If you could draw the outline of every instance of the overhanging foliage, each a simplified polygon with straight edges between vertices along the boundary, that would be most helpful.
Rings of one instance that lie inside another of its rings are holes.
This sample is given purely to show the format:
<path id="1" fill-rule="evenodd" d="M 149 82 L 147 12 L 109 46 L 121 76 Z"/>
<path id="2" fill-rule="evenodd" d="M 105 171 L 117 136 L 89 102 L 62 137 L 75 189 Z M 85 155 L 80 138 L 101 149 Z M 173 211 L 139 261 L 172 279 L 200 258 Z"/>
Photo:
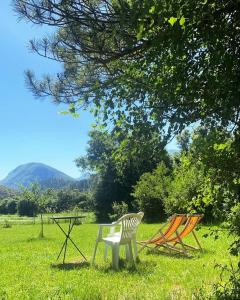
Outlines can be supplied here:
<path id="1" fill-rule="evenodd" d="M 27 76 L 29 86 L 37 96 L 51 96 L 57 102 L 70 103 L 69 113 L 75 114 L 78 108 L 94 107 L 95 113 L 102 112 L 105 120 L 120 120 L 124 117 L 129 125 L 136 123 L 140 120 L 162 128 L 168 124 L 169 133 L 179 131 L 188 124 L 199 121 L 213 125 L 231 126 L 233 130 L 239 129 L 240 57 L 240 0 L 227 0 L 223 1 L 209 0 L 202 1 L 186 0 L 177 1 L 171 0 L 158 1 L 154 0 L 67 0 L 63 1 L 49 0 L 14 0 L 15 7 L 20 16 L 36 24 L 45 24 L 56 27 L 56 32 L 50 37 L 31 41 L 32 50 L 43 56 L 63 63 L 65 70 L 54 78 L 48 76 L 40 81 L 36 80 L 32 72 L 28 71 Z"/>

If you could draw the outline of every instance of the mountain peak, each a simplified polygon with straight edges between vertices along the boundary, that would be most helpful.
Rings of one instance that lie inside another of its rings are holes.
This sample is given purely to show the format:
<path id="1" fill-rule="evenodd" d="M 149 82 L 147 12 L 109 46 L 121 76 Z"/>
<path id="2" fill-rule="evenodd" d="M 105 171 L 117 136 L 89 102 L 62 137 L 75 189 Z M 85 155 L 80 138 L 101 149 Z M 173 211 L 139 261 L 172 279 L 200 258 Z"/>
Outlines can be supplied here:
<path id="1" fill-rule="evenodd" d="M 75 180 L 73 178 L 58 170 L 52 167 L 42 163 L 34 162 L 30 162 L 17 167 L 8 174 L 5 179 L 1 180 L 1 184 L 8 187 L 18 189 L 20 184 L 26 187 L 28 187 L 31 183 L 35 182 L 39 183 L 42 187 L 55 187 L 56 184 L 62 186 L 66 185 L 66 181 L 68 183 Z"/>

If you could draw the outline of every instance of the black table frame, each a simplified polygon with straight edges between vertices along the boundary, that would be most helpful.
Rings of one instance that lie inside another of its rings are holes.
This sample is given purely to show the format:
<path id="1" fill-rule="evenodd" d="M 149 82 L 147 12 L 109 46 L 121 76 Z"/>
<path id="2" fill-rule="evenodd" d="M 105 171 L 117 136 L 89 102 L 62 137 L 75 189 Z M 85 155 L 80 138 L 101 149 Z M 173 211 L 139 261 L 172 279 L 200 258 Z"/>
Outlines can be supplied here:
<path id="1" fill-rule="evenodd" d="M 66 251 L 67 250 L 68 240 L 69 240 L 78 251 L 85 260 L 86 261 L 87 261 L 86 257 L 84 255 L 71 238 L 70 235 L 73 228 L 77 219 L 84 218 L 84 216 L 65 216 L 61 217 L 53 217 L 49 218 L 52 219 L 58 226 L 65 236 L 65 240 L 59 253 L 57 259 L 58 260 L 64 248 L 63 260 L 63 264 L 65 263 Z M 69 226 L 67 231 L 65 231 L 59 223 L 60 220 L 69 220 Z"/>

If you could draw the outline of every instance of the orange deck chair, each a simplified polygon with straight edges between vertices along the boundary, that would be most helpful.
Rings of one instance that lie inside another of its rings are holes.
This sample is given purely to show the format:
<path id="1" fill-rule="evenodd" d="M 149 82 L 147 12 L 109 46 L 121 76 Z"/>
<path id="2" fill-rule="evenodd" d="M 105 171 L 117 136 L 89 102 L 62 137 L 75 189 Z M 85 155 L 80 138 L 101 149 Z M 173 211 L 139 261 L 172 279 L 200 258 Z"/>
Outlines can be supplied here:
<path id="1" fill-rule="evenodd" d="M 172 240 L 174 232 L 175 234 L 177 230 L 187 219 L 187 215 L 185 214 L 175 214 L 170 218 L 169 222 L 170 221 L 167 229 L 166 229 L 164 233 L 163 230 L 166 225 L 165 223 L 149 240 L 142 241 L 138 241 L 138 244 L 142 245 L 141 249 L 138 251 L 140 252 L 146 247 L 151 248 L 149 249 L 157 248 L 160 246 L 166 247 L 166 248 L 175 250 L 175 248 L 173 245 L 168 243 L 169 240 Z"/>
<path id="2" fill-rule="evenodd" d="M 187 216 L 187 220 L 184 227 L 180 233 L 178 233 L 178 228 L 176 231 L 176 237 L 174 237 L 167 240 L 168 244 L 171 244 L 173 248 L 175 248 L 176 251 L 182 252 L 187 255 L 187 249 L 198 250 L 203 251 L 199 241 L 198 240 L 195 232 L 194 231 L 194 230 L 200 221 L 203 217 L 203 214 L 197 214 L 193 215 L 189 215 Z M 183 242 L 183 239 L 190 234 L 191 233 L 192 233 L 198 246 L 198 248 L 195 247 L 187 244 Z M 181 249 L 175 246 L 178 244 L 182 245 L 182 249 Z M 157 243 L 157 246 L 161 246 L 161 243 Z"/>

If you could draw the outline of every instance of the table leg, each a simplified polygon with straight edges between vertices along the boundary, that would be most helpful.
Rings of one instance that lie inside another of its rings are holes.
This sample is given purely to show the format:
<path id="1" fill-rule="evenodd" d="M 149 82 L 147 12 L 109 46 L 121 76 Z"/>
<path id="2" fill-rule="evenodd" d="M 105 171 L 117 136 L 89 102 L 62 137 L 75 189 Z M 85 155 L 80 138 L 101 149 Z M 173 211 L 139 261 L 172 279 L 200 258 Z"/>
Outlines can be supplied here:
<path id="1" fill-rule="evenodd" d="M 64 248 L 63 262 L 64 264 L 65 260 L 66 254 L 68 242 L 69 239 L 71 242 L 81 255 L 86 261 L 87 261 L 86 257 L 84 255 L 73 241 L 70 236 L 70 234 L 74 226 L 75 222 L 75 220 L 70 220 L 69 227 L 68 226 L 68 230 L 67 234 L 56 220 L 54 220 L 55 222 L 58 226 L 65 236 L 66 237 L 61 249 L 57 258 L 57 260 L 58 260 Z"/>
<path id="2" fill-rule="evenodd" d="M 73 227 L 72 222 L 71 224 L 71 220 L 70 219 L 69 225 L 68 232 L 66 236 L 65 244 L 64 255 L 63 260 L 63 264 L 65 261 L 66 253 L 68 240 L 69 238 L 70 233 Z"/>
<path id="3" fill-rule="evenodd" d="M 87 262 L 87 259 L 86 258 L 77 246 L 72 240 L 69 236 L 69 239 L 78 251 Z"/>
<path id="4" fill-rule="evenodd" d="M 69 237 L 69 234 L 71 222 L 70 220 L 69 227 L 67 235 L 66 233 L 59 224 L 56 220 L 54 220 L 55 222 L 61 230 L 65 236 L 66 237 L 64 242 L 63 243 L 63 244 L 59 253 L 57 259 L 58 260 L 64 248 L 64 252 L 63 263 L 65 262 L 66 251 L 67 247 L 67 241 Z"/>
<path id="5" fill-rule="evenodd" d="M 57 259 L 58 260 L 62 252 L 66 242 L 66 238 L 59 253 Z"/>

